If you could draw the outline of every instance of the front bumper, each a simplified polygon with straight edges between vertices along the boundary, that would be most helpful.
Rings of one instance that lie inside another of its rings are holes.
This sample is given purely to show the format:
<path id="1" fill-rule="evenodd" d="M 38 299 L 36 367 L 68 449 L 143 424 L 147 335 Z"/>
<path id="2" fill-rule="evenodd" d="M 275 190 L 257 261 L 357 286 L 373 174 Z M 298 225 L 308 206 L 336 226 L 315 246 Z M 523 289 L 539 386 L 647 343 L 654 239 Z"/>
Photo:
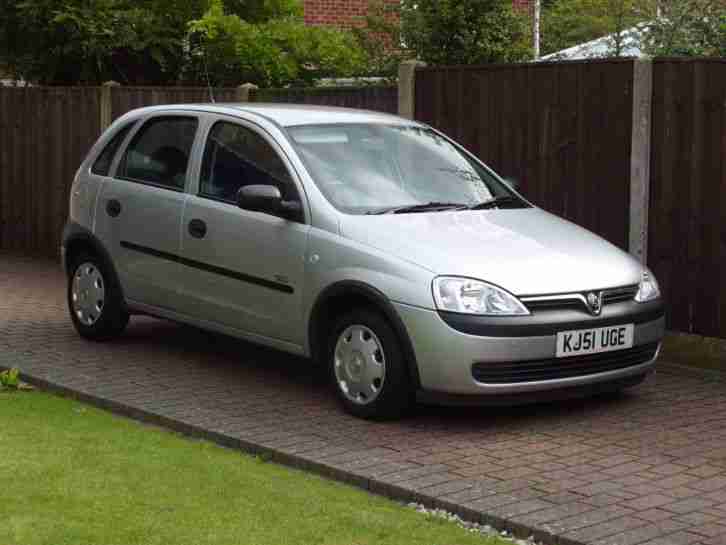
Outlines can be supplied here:
<path id="1" fill-rule="evenodd" d="M 604 309 L 602 316 L 596 318 L 580 313 L 576 315 L 561 314 L 551 320 L 533 316 L 522 318 L 510 323 L 472 316 L 451 325 L 450 316 L 445 319 L 436 311 L 395 303 L 396 309 L 405 325 L 411 340 L 416 356 L 422 391 L 451 394 L 505 396 L 571 388 L 625 380 L 642 376 L 652 371 L 657 357 L 657 353 L 648 361 L 619 369 L 548 380 L 534 380 L 521 382 L 489 384 L 476 381 L 471 370 L 475 364 L 555 359 L 557 331 L 592 328 L 621 324 L 634 323 L 634 347 L 661 343 L 665 330 L 665 321 L 662 302 L 640 306 L 632 304 L 615 305 L 610 309 Z"/>

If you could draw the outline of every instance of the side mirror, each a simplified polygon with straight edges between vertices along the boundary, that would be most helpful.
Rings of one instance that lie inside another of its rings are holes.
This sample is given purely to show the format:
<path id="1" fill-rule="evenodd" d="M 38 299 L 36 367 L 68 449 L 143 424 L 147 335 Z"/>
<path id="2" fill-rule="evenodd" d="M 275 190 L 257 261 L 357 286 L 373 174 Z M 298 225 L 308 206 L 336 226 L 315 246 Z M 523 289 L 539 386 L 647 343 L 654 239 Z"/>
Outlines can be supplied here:
<path id="1" fill-rule="evenodd" d="M 301 211 L 301 207 L 300 203 L 293 201 L 283 201 L 281 193 L 279 189 L 272 185 L 266 185 L 259 184 L 244 186 L 237 192 L 237 204 L 242 209 L 260 212 L 282 217 L 288 219 L 297 219 Z"/>
<path id="2" fill-rule="evenodd" d="M 512 189 L 516 191 L 518 189 L 519 185 L 519 181 L 516 179 L 508 177 L 504 177 L 503 180 L 506 185 Z"/>

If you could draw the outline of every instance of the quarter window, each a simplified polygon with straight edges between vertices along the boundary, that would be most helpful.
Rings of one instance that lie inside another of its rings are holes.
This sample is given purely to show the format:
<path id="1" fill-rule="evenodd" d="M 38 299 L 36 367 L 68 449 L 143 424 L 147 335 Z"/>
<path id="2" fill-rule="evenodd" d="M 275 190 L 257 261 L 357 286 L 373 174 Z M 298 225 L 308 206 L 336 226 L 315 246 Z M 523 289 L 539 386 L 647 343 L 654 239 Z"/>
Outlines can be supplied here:
<path id="1" fill-rule="evenodd" d="M 115 134 L 101 152 L 94 163 L 91 169 L 92 173 L 101 176 L 108 176 L 113 160 L 119 148 L 126 136 L 134 125 L 136 121 L 134 121 L 125 125 L 120 129 Z"/>
<path id="2" fill-rule="evenodd" d="M 299 201 L 299 196 L 296 188 L 283 161 L 269 143 L 257 133 L 243 126 L 225 122 L 218 122 L 212 127 L 207 141 L 203 158 L 199 192 L 202 196 L 235 203 L 237 194 L 242 186 L 259 184 L 276 186 L 280 191 L 284 200 Z"/>
<path id="3" fill-rule="evenodd" d="M 184 190 L 189 159 L 198 123 L 196 118 L 184 117 L 160 117 L 149 120 L 134 137 L 127 149 L 123 161 L 119 168 L 118 177 L 178 190 Z"/>

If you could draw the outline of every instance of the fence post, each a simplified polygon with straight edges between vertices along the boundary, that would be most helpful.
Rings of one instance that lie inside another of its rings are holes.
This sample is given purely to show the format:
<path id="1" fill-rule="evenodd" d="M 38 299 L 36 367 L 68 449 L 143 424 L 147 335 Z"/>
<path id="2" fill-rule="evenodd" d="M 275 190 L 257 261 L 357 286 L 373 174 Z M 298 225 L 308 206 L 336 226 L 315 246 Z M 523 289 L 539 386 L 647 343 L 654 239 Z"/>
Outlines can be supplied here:
<path id="1" fill-rule="evenodd" d="M 633 61 L 633 96 L 630 174 L 630 207 L 629 250 L 631 254 L 645 264 L 648 256 L 648 231 L 649 197 L 651 149 L 651 128 L 653 81 L 652 60 L 641 59 Z"/>
<path id="2" fill-rule="evenodd" d="M 398 112 L 400 116 L 413 120 L 415 116 L 415 74 L 416 68 L 425 66 L 424 62 L 413 60 L 408 60 L 400 63 L 398 73 Z"/>
<path id="3" fill-rule="evenodd" d="M 259 88 L 257 85 L 250 83 L 246 83 L 237 87 L 236 92 L 236 97 L 238 102 L 250 102 L 250 97 L 253 91 Z"/>
<path id="4" fill-rule="evenodd" d="M 113 118 L 112 101 L 111 92 L 112 88 L 120 86 L 119 82 L 109 81 L 102 84 L 100 91 L 100 128 L 102 132 L 111 125 Z"/>

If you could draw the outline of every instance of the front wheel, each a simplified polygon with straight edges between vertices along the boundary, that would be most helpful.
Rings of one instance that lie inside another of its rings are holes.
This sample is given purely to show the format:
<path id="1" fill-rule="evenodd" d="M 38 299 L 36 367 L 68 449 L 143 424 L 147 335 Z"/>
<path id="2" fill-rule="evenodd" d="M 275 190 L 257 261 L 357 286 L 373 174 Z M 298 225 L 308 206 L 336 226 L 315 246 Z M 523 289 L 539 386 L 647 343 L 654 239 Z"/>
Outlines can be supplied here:
<path id="1" fill-rule="evenodd" d="M 124 308 L 120 288 L 114 283 L 104 262 L 95 255 L 83 253 L 75 257 L 71 264 L 67 290 L 68 306 L 72 321 L 79 334 L 86 339 L 98 341 L 111 339 L 121 334 L 129 322 L 129 315 Z"/>
<path id="2" fill-rule="evenodd" d="M 329 362 L 331 378 L 338 398 L 347 412 L 362 418 L 375 419 L 399 418 L 412 403 L 412 390 L 400 341 L 386 319 L 375 311 L 360 308 L 341 316 L 332 329 L 327 356 Z"/>

